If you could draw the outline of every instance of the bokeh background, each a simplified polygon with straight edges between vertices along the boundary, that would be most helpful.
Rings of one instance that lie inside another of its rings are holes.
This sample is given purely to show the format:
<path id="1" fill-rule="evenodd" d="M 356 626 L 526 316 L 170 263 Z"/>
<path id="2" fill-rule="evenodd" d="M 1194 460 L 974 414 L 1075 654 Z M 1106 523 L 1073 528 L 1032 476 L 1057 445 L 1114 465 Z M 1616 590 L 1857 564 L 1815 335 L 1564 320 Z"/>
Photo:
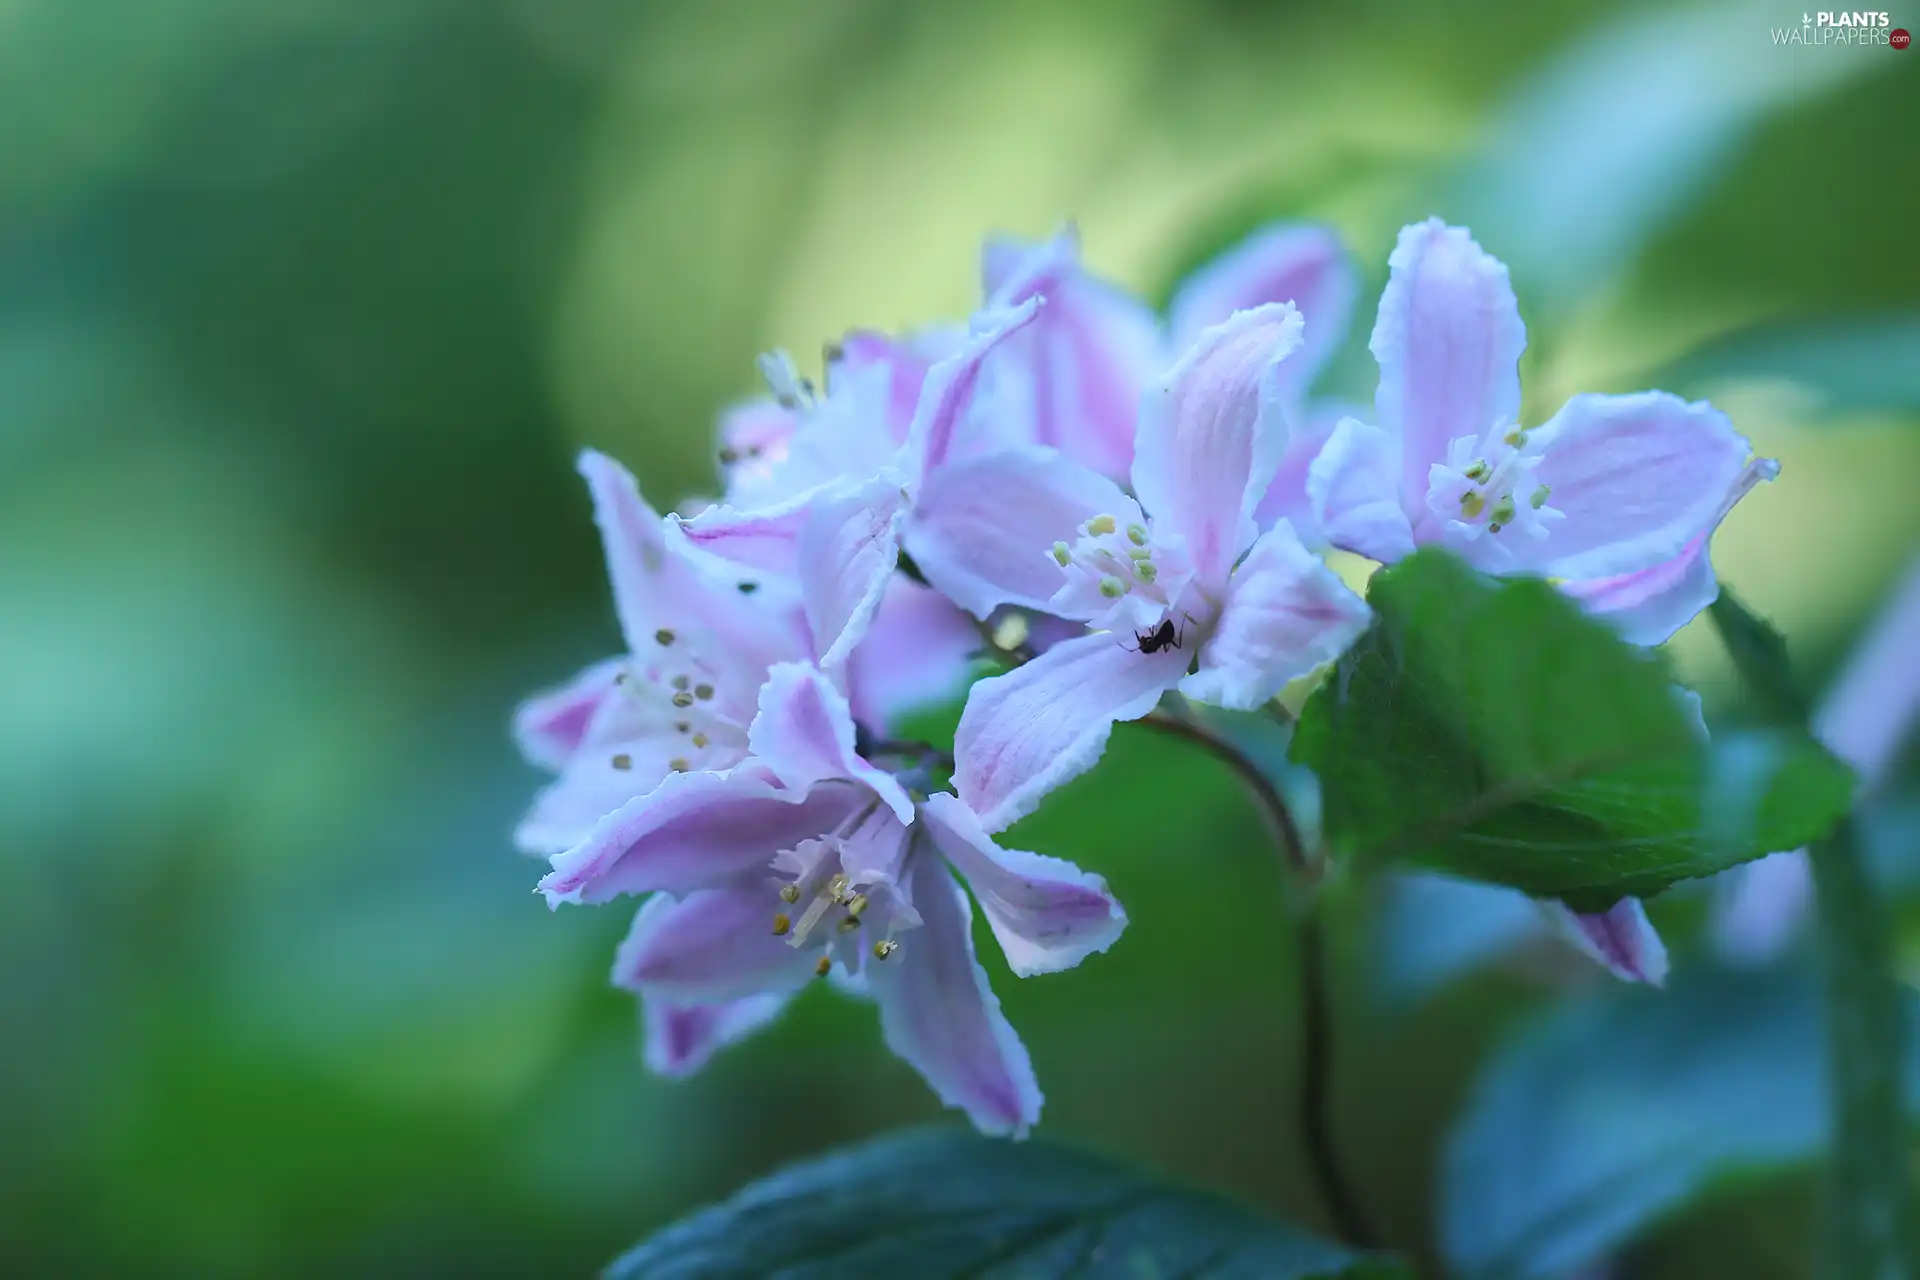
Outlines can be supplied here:
<path id="1" fill-rule="evenodd" d="M 1350 344 L 1321 390 L 1369 395 L 1365 337 L 1395 229 L 1430 212 L 1465 221 L 1512 267 L 1533 341 L 1524 371 L 1533 422 L 1573 390 L 1709 392 L 1785 471 L 1735 512 L 1717 543 L 1722 576 L 1783 625 L 1812 677 L 1828 672 L 1920 539 L 1919 52 L 1774 47 L 1800 9 L 1498 0 L 1487 4 L 789 0 L 5 0 L 0 7 L 0 1270 L 15 1274 L 582 1274 L 670 1218 L 800 1154 L 939 1113 L 913 1073 L 883 1052 L 871 1012 L 822 993 L 691 1082 L 644 1076 L 632 1003 L 604 982 L 625 909 L 545 911 L 508 833 L 536 783 L 505 733 L 514 700 L 616 646 L 587 504 L 569 465 L 586 443 L 620 455 L 662 507 L 710 488 L 713 415 L 752 387 L 754 353 L 783 344 L 809 364 L 842 329 L 963 315 L 975 301 L 978 238 L 1078 221 L 1094 267 L 1161 300 L 1181 273 L 1269 217 L 1335 223 L 1368 273 Z M 1044 1126 L 1320 1223 L 1296 1153 L 1291 926 L 1259 820 L 1221 769 L 1175 744 L 1122 730 L 1108 762 L 1016 831 L 1018 840 L 1105 872 L 1134 918 L 1123 944 L 1070 974 L 998 986 L 1050 1093 Z M 1489 1044 L 1557 987 L 1507 966 L 1395 1003 L 1376 917 L 1358 896 L 1341 908 L 1337 1121 L 1365 1196 L 1396 1242 L 1430 1242 L 1436 1143 Z M 1641 1274 L 1798 1274 L 1807 1183 L 1788 1178 L 1716 1198 L 1639 1246 Z M 1739 713 L 1711 636 L 1696 626 L 1674 648 L 1717 712 Z M 1659 905 L 1684 967 L 1700 912 L 1685 899 Z M 1688 1264 L 1703 1240 L 1748 1254 L 1736 1272 Z"/>

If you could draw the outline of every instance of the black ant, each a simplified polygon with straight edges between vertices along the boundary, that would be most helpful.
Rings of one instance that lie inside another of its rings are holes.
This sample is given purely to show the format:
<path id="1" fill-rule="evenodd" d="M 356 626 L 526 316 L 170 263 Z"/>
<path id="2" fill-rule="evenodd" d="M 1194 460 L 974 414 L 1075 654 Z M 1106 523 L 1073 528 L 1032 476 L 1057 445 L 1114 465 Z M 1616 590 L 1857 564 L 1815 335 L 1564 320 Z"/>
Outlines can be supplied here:
<path id="1" fill-rule="evenodd" d="M 1180 649 L 1184 636 L 1169 618 L 1164 620 L 1155 628 L 1135 632 L 1136 646 L 1129 648 L 1129 651 L 1150 655 L 1169 649 Z"/>

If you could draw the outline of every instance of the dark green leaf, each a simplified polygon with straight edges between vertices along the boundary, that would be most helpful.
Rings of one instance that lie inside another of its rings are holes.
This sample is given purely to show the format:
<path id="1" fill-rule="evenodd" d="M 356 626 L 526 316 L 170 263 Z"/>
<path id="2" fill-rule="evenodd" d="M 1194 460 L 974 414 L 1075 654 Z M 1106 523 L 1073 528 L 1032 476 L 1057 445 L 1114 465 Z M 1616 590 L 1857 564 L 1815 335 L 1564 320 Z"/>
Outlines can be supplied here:
<path id="1" fill-rule="evenodd" d="M 685 1280 L 779 1274 L 785 1280 L 825 1280 L 830 1277 L 1084 1277 L 1246 1277 L 1259 1280 L 1380 1279 L 1395 1274 L 1375 1258 L 1365 1258 L 1228 1202 L 1155 1180 L 1096 1155 L 1042 1143 L 1011 1144 L 948 1129 L 899 1135 L 785 1170 L 668 1229 L 614 1264 L 611 1276 L 636 1280 Z"/>
<path id="2" fill-rule="evenodd" d="M 1544 581 L 1486 579 L 1443 552 L 1425 551 L 1375 576 L 1369 594 L 1378 619 L 1304 709 L 1292 750 L 1322 777 L 1324 831 L 1336 854 L 1373 865 L 1393 858 L 1598 909 L 1623 895 L 1651 896 L 1679 879 L 1708 875 L 1768 852 L 1800 846 L 1828 832 L 1849 805 L 1851 774 L 1803 733 L 1752 734 L 1706 746 L 1659 655 L 1627 646 Z"/>
<path id="3" fill-rule="evenodd" d="M 1867 412 L 1920 409 L 1920 370 L 1913 353 L 1920 349 L 1920 312 L 1807 320 L 1793 319 L 1769 322 L 1716 337 L 1663 370 L 1658 382 L 1689 394 L 1704 394 L 1725 383 L 1743 380 L 1784 380 L 1816 392 L 1827 410 Z"/>
<path id="4" fill-rule="evenodd" d="M 1726 1180 L 1811 1161 L 1819 1155 L 1829 1130 L 1823 1024 L 1815 983 L 1804 973 L 1694 973 L 1665 993 L 1621 986 L 1555 1011 L 1499 1051 L 1483 1076 L 1444 1153 L 1440 1229 L 1442 1250 L 1454 1274 L 1480 1280 L 1559 1276 L 1586 1266 Z M 1909 1054 L 1903 1082 L 1909 1115 L 1920 1105 L 1920 1060 Z M 1908 1023 L 1920 1018 L 1920 1001 L 1904 997 Z"/>
<path id="5" fill-rule="evenodd" d="M 1794 679 L 1785 639 L 1768 621 L 1751 612 L 1725 587 L 1710 608 L 1710 614 L 1732 661 L 1755 696 L 1762 701 L 1768 715 L 1777 722 L 1802 726 L 1809 722 L 1812 707 Z"/>

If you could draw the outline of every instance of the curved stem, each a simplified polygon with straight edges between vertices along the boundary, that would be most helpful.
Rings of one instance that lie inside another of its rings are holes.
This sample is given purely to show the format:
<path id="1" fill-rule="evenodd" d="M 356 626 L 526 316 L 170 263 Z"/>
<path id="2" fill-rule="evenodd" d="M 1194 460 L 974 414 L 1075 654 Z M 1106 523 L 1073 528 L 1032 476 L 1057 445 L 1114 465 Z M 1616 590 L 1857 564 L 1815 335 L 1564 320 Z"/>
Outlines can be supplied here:
<path id="1" fill-rule="evenodd" d="M 1310 1171 L 1336 1231 L 1345 1243 L 1362 1250 L 1375 1249 L 1379 1241 L 1350 1186 L 1333 1139 L 1331 1110 L 1332 1032 L 1325 941 L 1316 904 L 1311 902 L 1297 919 L 1298 961 L 1302 991 L 1302 1054 L 1298 1116 Z M 1238 749 L 1195 722 L 1158 709 L 1140 721 L 1148 727 L 1200 745 L 1232 768 L 1253 793 L 1273 824 L 1289 868 L 1307 878 L 1316 877 L 1321 865 L 1308 849 L 1285 799 L 1273 781 Z"/>
<path id="2" fill-rule="evenodd" d="M 1330 1092 L 1332 1040 L 1325 943 L 1318 910 L 1310 906 L 1297 923 L 1303 1006 L 1303 1056 L 1298 1115 L 1309 1160 L 1318 1180 L 1320 1192 L 1336 1231 L 1345 1243 L 1367 1251 L 1378 1247 L 1378 1239 L 1351 1188 L 1340 1161 L 1333 1136 Z"/>
<path id="3" fill-rule="evenodd" d="M 1310 878 L 1317 874 L 1319 864 L 1310 852 L 1285 800 L 1271 779 L 1235 747 L 1194 722 L 1157 709 L 1139 722 L 1149 728 L 1184 739 L 1202 747 L 1232 768 L 1252 793 L 1274 828 L 1287 863 L 1292 870 Z"/>

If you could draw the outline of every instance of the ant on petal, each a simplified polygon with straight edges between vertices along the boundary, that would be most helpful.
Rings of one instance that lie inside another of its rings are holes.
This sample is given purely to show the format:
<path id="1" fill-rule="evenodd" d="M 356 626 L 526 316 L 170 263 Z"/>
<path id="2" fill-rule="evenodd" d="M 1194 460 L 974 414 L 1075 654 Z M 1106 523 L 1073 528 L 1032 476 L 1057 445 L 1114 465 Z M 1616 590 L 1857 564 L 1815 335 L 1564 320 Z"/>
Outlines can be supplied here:
<path id="1" fill-rule="evenodd" d="M 1155 628 L 1135 632 L 1136 646 L 1121 646 L 1129 651 L 1150 655 L 1169 649 L 1180 649 L 1184 636 L 1170 619 L 1165 619 Z"/>

